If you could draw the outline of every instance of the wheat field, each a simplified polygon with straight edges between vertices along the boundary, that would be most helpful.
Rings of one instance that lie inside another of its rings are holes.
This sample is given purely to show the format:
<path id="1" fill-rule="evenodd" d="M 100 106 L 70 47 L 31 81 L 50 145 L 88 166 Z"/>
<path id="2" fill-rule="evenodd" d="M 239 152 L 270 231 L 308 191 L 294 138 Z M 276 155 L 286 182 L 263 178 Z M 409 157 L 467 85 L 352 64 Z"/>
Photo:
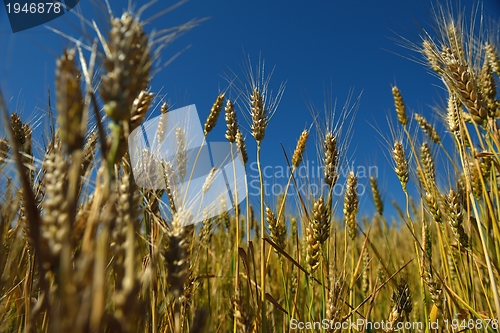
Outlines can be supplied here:
<path id="1" fill-rule="evenodd" d="M 174 164 L 164 163 L 161 171 L 165 186 L 159 190 L 138 186 L 128 146 L 129 135 L 147 120 L 157 96 L 149 88 L 159 47 L 176 33 L 193 26 L 194 22 L 159 36 L 147 35 L 139 15 L 131 11 L 110 19 L 109 31 L 94 30 L 100 37 L 89 58 L 78 46 L 64 51 L 54 62 L 56 95 L 53 131 L 43 142 L 33 135 L 33 124 L 8 108 L 0 91 L 0 106 L 7 136 L 0 138 L 0 332 L 283 332 L 306 331 L 337 332 L 498 332 L 500 311 L 499 281 L 500 271 L 500 103 L 497 86 L 500 74 L 498 33 L 471 29 L 475 25 L 438 7 L 435 34 L 425 34 L 410 47 L 419 54 L 423 69 L 440 78 L 447 95 L 446 105 L 435 107 L 436 117 L 444 124 L 442 133 L 422 114 L 408 112 L 403 91 L 393 85 L 394 109 L 391 115 L 392 133 L 383 133 L 394 176 L 400 181 L 404 205 L 395 204 L 400 217 L 396 225 L 387 220 L 379 178 L 369 178 L 375 210 L 367 215 L 360 205 L 355 169 L 342 182 L 343 196 L 339 202 L 332 193 L 342 179 L 339 174 L 349 142 L 341 142 L 351 123 L 346 115 L 332 127 L 316 126 L 296 134 L 297 143 L 291 156 L 284 155 L 289 167 L 287 187 L 271 201 L 265 199 L 261 147 L 266 146 L 266 129 L 278 107 L 283 88 L 272 94 L 267 76 L 256 70 L 250 81 L 238 88 L 225 90 L 217 96 L 202 129 L 206 141 L 214 127 L 226 127 L 225 138 L 247 168 L 251 160 L 256 163 L 260 190 L 258 205 L 246 200 L 228 211 L 220 201 L 221 213 L 195 224 L 184 204 L 179 207 L 174 179 L 190 179 L 183 128 L 158 124 L 158 141 L 171 131 L 178 138 Z M 295 190 L 303 180 L 296 176 L 307 156 L 321 161 L 321 193 L 305 194 Z M 214 175 L 210 172 L 199 195 L 208 191 Z M 245 140 L 256 141 L 256 151 L 247 150 Z M 247 119 L 251 135 L 244 138 L 242 127 Z M 169 115 L 170 106 L 161 102 L 161 115 Z M 16 174 L 7 171 L 9 165 L 15 165 Z M 33 148 L 44 145 L 41 155 Z"/>

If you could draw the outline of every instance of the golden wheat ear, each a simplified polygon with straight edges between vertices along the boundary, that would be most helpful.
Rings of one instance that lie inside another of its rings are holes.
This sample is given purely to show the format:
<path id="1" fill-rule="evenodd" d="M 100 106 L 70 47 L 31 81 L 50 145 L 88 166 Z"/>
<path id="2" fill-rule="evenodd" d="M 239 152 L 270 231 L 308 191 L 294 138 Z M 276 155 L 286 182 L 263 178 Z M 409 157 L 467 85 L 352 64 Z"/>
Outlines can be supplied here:
<path id="1" fill-rule="evenodd" d="M 286 229 L 286 225 L 284 225 L 283 221 L 278 221 L 274 213 L 270 207 L 266 207 L 266 218 L 269 228 L 271 240 L 281 249 L 285 249 Z M 280 253 L 276 249 L 275 250 L 276 253 Z"/>
<path id="2" fill-rule="evenodd" d="M 403 145 L 401 141 L 396 140 L 394 143 L 394 148 L 392 152 L 395 163 L 395 167 L 394 170 L 399 179 L 404 192 L 406 193 L 407 185 L 409 178 L 409 162 L 406 156 L 406 153 L 404 149 Z"/>
<path id="3" fill-rule="evenodd" d="M 330 281 L 330 285 L 328 295 L 326 311 L 326 318 L 332 322 L 340 322 L 342 318 L 342 310 L 343 303 L 342 299 L 344 299 L 346 295 L 347 285 L 345 280 L 342 276 L 337 279 L 334 279 L 334 275 L 331 275 Z M 334 332 L 332 329 L 328 332 Z"/>
<path id="4" fill-rule="evenodd" d="M 463 223 L 464 223 L 464 215 L 460 201 L 460 197 L 459 193 L 454 191 L 451 188 L 446 198 L 446 207 L 448 214 L 448 220 L 451 227 L 456 240 L 460 245 L 462 247 L 468 249 L 470 245 L 468 236 L 465 231 Z"/>
<path id="5" fill-rule="evenodd" d="M 380 216 L 383 216 L 384 206 L 381 194 L 378 185 L 377 180 L 374 176 L 370 177 L 370 183 L 373 197 L 375 205 L 377 211 Z"/>
<path id="6" fill-rule="evenodd" d="M 337 138 L 332 132 L 328 132 L 325 137 L 324 144 L 324 158 L 323 156 L 325 166 L 324 171 L 324 182 L 332 188 L 335 184 L 338 178 L 337 169 L 339 161 L 339 154 L 337 144 Z"/>
<path id="7" fill-rule="evenodd" d="M 398 283 L 392 294 L 391 298 L 392 308 L 388 320 L 391 324 L 391 333 L 396 328 L 398 323 L 408 320 L 410 314 L 413 308 L 413 307 L 410 289 L 407 280 L 401 279 Z"/>
<path id="8" fill-rule="evenodd" d="M 297 169 L 300 165 L 302 163 L 303 157 L 306 147 L 307 140 L 309 136 L 309 132 L 308 130 L 304 130 L 301 134 L 297 142 L 292 158 L 292 167 L 293 169 Z"/>
<path id="9" fill-rule="evenodd" d="M 320 197 L 314 201 L 312 209 L 312 216 L 307 227 L 306 231 L 307 253 L 306 260 L 309 265 L 311 273 L 315 271 L 319 267 L 320 261 L 321 247 L 327 240 L 329 236 L 330 226 L 330 221 L 327 207 L 325 204 L 323 197 Z"/>
<path id="10" fill-rule="evenodd" d="M 64 157 L 61 147 L 57 145 L 51 151 L 47 153 L 42 165 L 46 171 L 44 176 L 43 183 L 45 190 L 45 194 L 42 206 L 44 214 L 40 228 L 43 244 L 46 248 L 46 263 L 52 270 L 59 266 L 59 259 L 63 245 L 70 235 L 70 229 L 72 222 L 69 213 L 69 204 L 67 200 L 68 183 L 67 179 L 68 163 Z"/>
<path id="11" fill-rule="evenodd" d="M 485 47 L 486 53 L 487 58 L 493 72 L 500 76 L 500 60 L 497 52 L 493 44 L 489 43 L 486 43 Z"/>
<path id="12" fill-rule="evenodd" d="M 357 227 L 356 216 L 358 211 L 359 201 L 357 190 L 357 178 L 353 171 L 351 171 L 348 176 L 345 193 L 344 204 L 344 210 L 343 208 L 344 217 L 349 236 L 353 240 L 355 239 L 357 232 Z"/>
<path id="13" fill-rule="evenodd" d="M 408 118 L 406 112 L 406 107 L 399 89 L 396 85 L 392 87 L 392 92 L 394 100 L 398 121 L 405 127 L 408 123 Z"/>
<path id="14" fill-rule="evenodd" d="M 238 129 L 236 135 L 236 142 L 237 146 L 240 151 L 243 161 L 244 164 L 246 165 L 248 162 L 248 157 L 245 140 L 244 139 L 242 134 L 239 128 Z"/>
<path id="15" fill-rule="evenodd" d="M 421 181 L 423 185 L 428 192 L 434 193 L 437 189 L 435 179 L 435 168 L 434 159 L 431 152 L 429 145 L 425 141 L 421 146 L 420 152 L 420 156 L 423 168 L 423 172 L 421 175 Z"/>
<path id="16" fill-rule="evenodd" d="M 476 76 L 472 68 L 455 53 L 451 48 L 445 47 L 442 52 L 443 61 L 446 67 L 446 71 L 443 77 L 447 84 L 447 85 L 460 100 L 468 110 L 473 120 L 478 124 L 482 124 L 488 115 L 481 92 L 478 89 L 478 84 Z"/>
<path id="17" fill-rule="evenodd" d="M 212 107 L 208 117 L 204 125 L 204 133 L 206 137 L 213 129 L 216 125 L 218 119 L 222 109 L 223 103 L 225 98 L 225 94 L 221 92 L 217 97 Z"/>
<path id="18" fill-rule="evenodd" d="M 59 136 L 65 147 L 68 154 L 82 147 L 85 133 L 85 128 L 82 129 L 82 125 L 84 106 L 84 102 L 82 93 L 80 89 L 80 80 L 82 75 L 76 64 L 75 54 L 75 50 L 65 50 L 57 62 L 56 77 L 56 102 L 58 113 Z"/>
<path id="19" fill-rule="evenodd" d="M 421 266 L 421 271 L 423 275 L 423 280 L 429 291 L 430 296 L 432 301 L 437 309 L 443 309 L 445 297 L 442 286 L 438 280 L 437 282 L 433 275 L 432 254 L 432 246 L 431 233 L 429 225 L 423 222 L 422 227 L 422 244 L 425 250 L 422 256 Z"/>
<path id="20" fill-rule="evenodd" d="M 105 110 L 107 115 L 115 121 L 125 120 L 129 120 L 131 116 L 131 110 L 134 100 L 142 90 L 146 90 L 150 81 L 151 59 L 150 55 L 151 49 L 148 36 L 145 32 L 141 23 L 133 16 L 129 13 L 125 12 L 120 18 L 113 18 L 111 22 L 111 27 L 108 40 L 105 45 L 105 55 L 104 62 L 107 72 L 102 78 L 102 83 L 100 87 L 101 96 L 105 104 Z"/>
<path id="21" fill-rule="evenodd" d="M 440 143 L 441 139 L 437 131 L 434 126 L 429 123 L 423 116 L 417 113 L 414 114 L 415 119 L 422 129 L 424 133 L 428 135 L 429 138 L 435 143 Z"/>
<path id="22" fill-rule="evenodd" d="M 268 121 L 266 109 L 264 107 L 264 102 L 263 98 L 262 93 L 258 88 L 254 88 L 251 94 L 250 99 L 250 105 L 251 103 L 250 111 L 252 122 L 251 128 L 252 132 L 252 136 L 259 142 L 263 140 L 265 135 L 265 130 L 268 124 Z"/>
<path id="23" fill-rule="evenodd" d="M 238 130 L 238 125 L 236 117 L 236 113 L 234 108 L 234 104 L 228 98 L 227 103 L 225 109 L 225 119 L 227 127 L 226 133 L 225 136 L 228 141 L 232 143 L 236 142 L 236 137 Z"/>
<path id="24" fill-rule="evenodd" d="M 8 140 L 5 138 L 1 138 L 0 141 L 0 166 L 5 163 L 5 159 L 7 158 L 9 151 L 10 150 Z"/>

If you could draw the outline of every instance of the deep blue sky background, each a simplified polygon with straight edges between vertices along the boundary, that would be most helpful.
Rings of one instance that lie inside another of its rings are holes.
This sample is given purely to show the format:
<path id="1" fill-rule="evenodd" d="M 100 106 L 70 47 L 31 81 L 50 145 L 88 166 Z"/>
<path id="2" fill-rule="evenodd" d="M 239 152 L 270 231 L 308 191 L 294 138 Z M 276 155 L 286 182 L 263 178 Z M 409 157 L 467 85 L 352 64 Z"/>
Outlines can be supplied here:
<path id="1" fill-rule="evenodd" d="M 266 132 L 263 149 L 263 164 L 275 167 L 286 167 L 280 143 L 291 153 L 302 130 L 314 122 L 307 105 L 313 103 L 322 111 L 325 98 L 337 99 L 337 110 L 342 108 L 351 90 L 354 101 L 362 91 L 354 126 L 353 138 L 346 155 L 358 166 L 379 165 L 379 179 L 389 216 L 391 200 L 402 198 L 402 192 L 386 158 L 387 148 L 374 127 L 378 128 L 390 139 L 386 116 L 395 118 L 390 85 L 397 84 L 409 109 L 424 114 L 433 122 L 439 119 L 430 107 L 441 103 L 442 85 L 425 67 L 406 58 L 421 58 L 417 53 L 396 44 L 403 37 L 415 43 L 420 43 L 421 27 L 431 31 L 433 19 L 431 0 L 386 0 L 382 1 L 364 0 L 341 1 L 325 0 L 211 0 L 192 0 L 173 11 L 153 21 L 147 28 L 159 30 L 183 23 L 194 18 L 209 18 L 161 52 L 163 62 L 190 45 L 173 63 L 159 72 L 152 81 L 151 88 L 153 92 L 161 92 L 174 107 L 196 104 L 203 123 L 217 94 L 228 86 L 225 76 L 233 71 L 243 76 L 247 56 L 256 64 L 261 53 L 269 70 L 276 66 L 270 87 L 276 89 L 286 80 L 286 89 L 281 103 Z M 0 9 L 0 84 L 11 110 L 23 111 L 24 119 L 37 120 L 44 117 L 47 106 L 47 87 L 54 91 L 55 58 L 71 43 L 42 26 L 12 34 L 3 4 Z M 78 17 L 70 13 L 47 24 L 65 33 L 79 38 L 80 24 Z M 79 10 L 86 19 L 95 19 L 102 28 L 104 16 L 95 1 L 81 0 Z M 485 16 L 498 19 L 500 12 L 499 0 L 483 0 Z M 161 0 L 143 13 L 143 18 L 148 18 L 174 2 Z M 248 130 L 249 126 L 240 112 L 239 121 L 244 126 L 250 155 L 254 160 L 255 148 Z M 127 1 L 110 0 L 114 15 L 119 16 L 127 6 Z M 361 197 L 362 212 L 373 210 L 371 193 Z M 208 140 L 223 140 L 224 123 L 221 116 L 219 128 Z M 316 148 L 312 139 L 308 145 L 309 159 L 314 159 Z M 474 1 L 462 0 L 461 7 L 471 9 Z M 41 136 L 45 127 L 42 122 L 36 135 Z M 367 179 L 360 179 L 361 184 L 368 185 Z M 449 180 L 441 179 L 444 186 Z M 147 1 L 137 1 L 140 6 Z"/>

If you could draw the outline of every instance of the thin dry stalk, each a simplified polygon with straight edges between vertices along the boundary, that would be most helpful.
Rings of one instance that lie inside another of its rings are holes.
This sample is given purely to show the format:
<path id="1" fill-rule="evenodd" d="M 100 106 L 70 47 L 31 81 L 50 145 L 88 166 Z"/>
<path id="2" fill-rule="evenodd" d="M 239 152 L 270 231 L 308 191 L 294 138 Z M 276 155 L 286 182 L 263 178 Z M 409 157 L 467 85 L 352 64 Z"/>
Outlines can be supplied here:
<path id="1" fill-rule="evenodd" d="M 370 290 L 371 278 L 371 258 L 369 253 L 367 249 L 366 248 L 363 254 L 363 263 L 364 267 L 362 275 L 362 279 L 361 288 L 362 291 L 365 296 L 369 294 Z"/>

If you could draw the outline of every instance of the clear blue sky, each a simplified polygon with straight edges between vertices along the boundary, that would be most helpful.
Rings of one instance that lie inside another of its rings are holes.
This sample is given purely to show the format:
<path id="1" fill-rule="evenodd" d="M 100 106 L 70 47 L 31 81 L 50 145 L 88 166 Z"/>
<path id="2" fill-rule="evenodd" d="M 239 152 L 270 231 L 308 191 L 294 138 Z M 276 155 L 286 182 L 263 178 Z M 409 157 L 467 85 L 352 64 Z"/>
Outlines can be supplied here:
<path id="1" fill-rule="evenodd" d="M 399 199 L 402 194 L 398 182 L 387 161 L 387 150 L 373 126 L 378 127 L 389 137 L 386 116 L 394 117 L 391 85 L 398 84 L 408 108 L 427 116 L 432 121 L 437 120 L 430 107 L 441 102 L 442 91 L 440 82 L 424 67 L 407 59 L 419 55 L 398 45 L 395 40 L 402 40 L 401 36 L 417 44 L 420 40 L 421 28 L 431 29 L 432 17 L 431 0 L 386 0 L 382 1 L 364 0 L 341 1 L 325 0 L 191 0 L 179 8 L 155 20 L 147 27 L 159 30 L 180 24 L 194 18 L 209 18 L 161 52 L 164 61 L 189 46 L 174 62 L 156 75 L 151 84 L 151 91 L 166 94 L 166 99 L 178 107 L 190 104 L 196 104 L 203 123 L 218 92 L 228 87 L 224 76 L 232 71 L 241 75 L 248 54 L 255 65 L 261 53 L 268 69 L 276 66 L 270 87 L 277 89 L 281 82 L 286 81 L 286 90 L 277 112 L 269 125 L 264 143 L 263 164 L 277 167 L 286 167 L 280 143 L 291 153 L 302 130 L 312 124 L 312 117 L 307 106 L 312 103 L 322 110 L 326 92 L 339 102 L 337 108 L 341 108 L 351 90 L 355 99 L 362 92 L 354 125 L 353 138 L 347 155 L 358 165 L 366 167 L 378 164 L 380 183 L 388 210 L 392 199 Z M 44 116 L 47 99 L 47 87 L 54 91 L 55 58 L 71 43 L 42 26 L 13 34 L 8 23 L 5 7 L 1 5 L 0 13 L 0 85 L 9 102 L 10 111 L 21 110 L 25 118 L 38 119 Z M 78 17 L 70 13 L 50 22 L 49 26 L 78 38 L 80 23 Z M 86 19 L 94 19 L 102 26 L 102 14 L 95 4 L 100 1 L 80 0 L 80 11 Z M 483 0 L 486 16 L 498 18 L 500 13 L 499 0 Z M 143 18 L 148 18 L 174 2 L 161 0 L 143 13 Z M 114 13 L 118 17 L 128 5 L 126 0 L 109 0 Z M 238 117 L 244 127 L 251 157 L 255 152 L 248 125 L 240 113 Z M 224 124 L 221 116 L 219 128 L 209 139 L 223 141 Z M 370 211 L 373 206 L 370 193 L 361 198 L 361 204 Z M 316 148 L 310 140 L 307 154 L 314 155 Z M 463 0 L 462 7 L 471 8 L 473 1 Z M 147 1 L 137 1 L 140 6 Z M 367 186 L 367 178 L 362 181 Z"/>

